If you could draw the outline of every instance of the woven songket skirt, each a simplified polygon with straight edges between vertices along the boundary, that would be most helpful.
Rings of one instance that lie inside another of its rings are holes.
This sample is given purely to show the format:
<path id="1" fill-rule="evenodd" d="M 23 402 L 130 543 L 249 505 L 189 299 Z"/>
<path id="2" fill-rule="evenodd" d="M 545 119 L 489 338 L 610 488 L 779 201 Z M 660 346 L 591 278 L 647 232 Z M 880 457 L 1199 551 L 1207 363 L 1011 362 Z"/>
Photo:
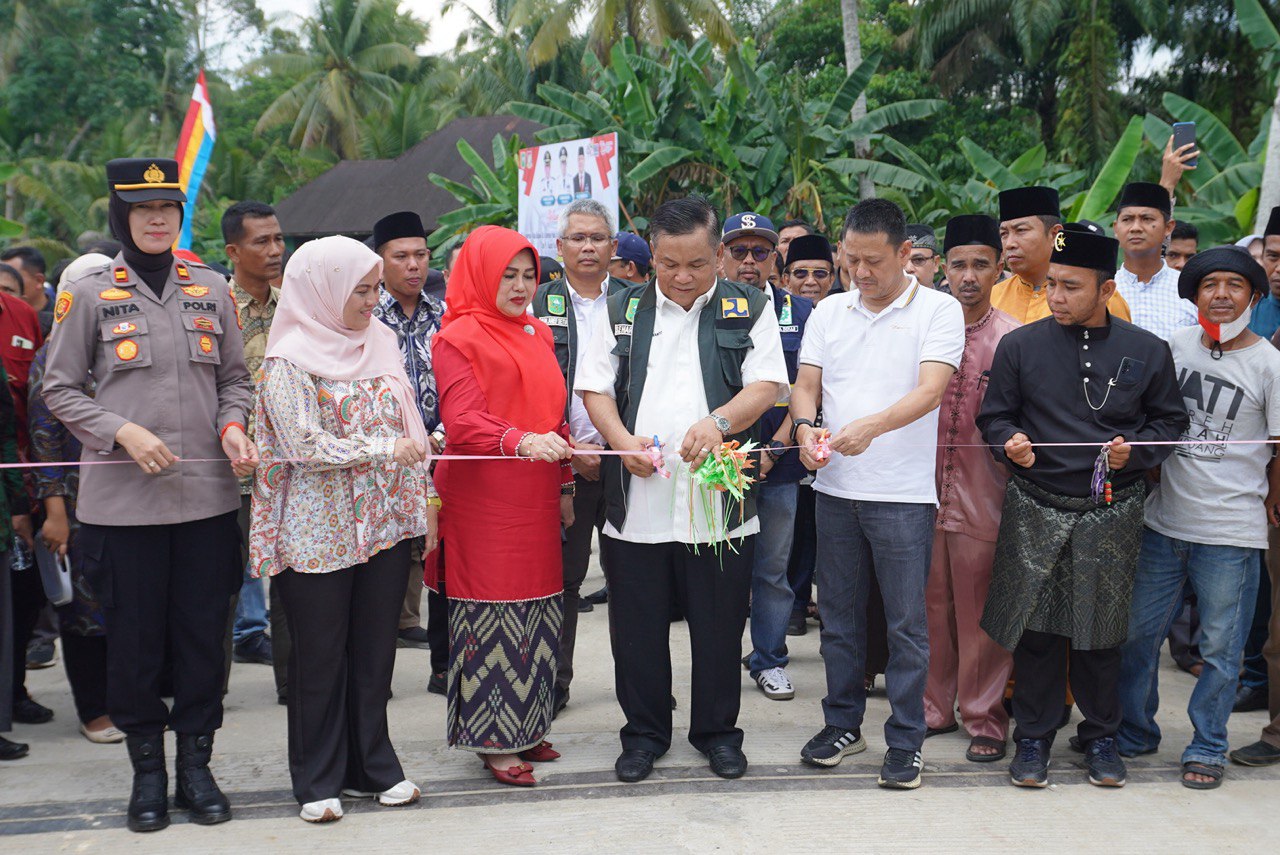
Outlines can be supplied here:
<path id="1" fill-rule="evenodd" d="M 448 741 L 453 747 L 483 753 L 516 753 L 537 745 L 544 737 L 550 725 L 563 611 L 562 594 L 537 600 L 493 603 L 450 599 L 448 605 L 450 644 L 447 729 Z"/>

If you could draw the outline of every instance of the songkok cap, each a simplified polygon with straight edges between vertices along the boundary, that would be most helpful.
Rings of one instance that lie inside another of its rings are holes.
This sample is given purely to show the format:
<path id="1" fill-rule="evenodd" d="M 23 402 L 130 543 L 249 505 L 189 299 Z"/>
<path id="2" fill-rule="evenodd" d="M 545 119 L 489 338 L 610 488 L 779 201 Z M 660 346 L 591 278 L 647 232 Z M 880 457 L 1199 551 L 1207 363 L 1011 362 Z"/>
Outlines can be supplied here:
<path id="1" fill-rule="evenodd" d="M 1264 237 L 1270 235 L 1280 235 L 1280 205 L 1272 208 L 1268 222 L 1264 231 Z"/>
<path id="2" fill-rule="evenodd" d="M 1248 280 L 1259 294 L 1266 296 L 1269 291 L 1266 273 L 1260 264 L 1256 262 L 1247 250 L 1236 246 L 1218 246 L 1198 253 L 1188 260 L 1178 278 L 1178 292 L 1181 297 L 1194 302 L 1201 282 L 1207 276 L 1215 272 L 1227 272 L 1239 274 Z"/>
<path id="3" fill-rule="evenodd" d="M 1067 266 L 1094 270 L 1106 273 L 1109 277 L 1115 274 L 1117 267 L 1117 256 L 1119 245 L 1116 239 L 1087 231 L 1069 230 L 1065 229 L 1055 235 L 1051 263 Z"/>
<path id="4" fill-rule="evenodd" d="M 1107 235 L 1106 229 L 1100 224 L 1090 220 L 1082 219 L 1081 220 L 1064 224 L 1063 228 L 1070 231 L 1085 232 L 1103 236 Z"/>
<path id="5" fill-rule="evenodd" d="M 111 160 L 105 165 L 109 188 L 123 201 L 130 204 L 157 200 L 167 200 L 183 203 L 188 202 L 179 182 L 179 167 L 176 160 L 170 159 L 127 158 Z"/>
<path id="6" fill-rule="evenodd" d="M 722 233 L 722 243 L 726 244 L 739 237 L 753 235 L 763 237 L 769 240 L 776 246 L 779 241 L 779 237 L 770 219 L 753 212 L 745 212 L 730 216 L 725 222 Z"/>
<path id="7" fill-rule="evenodd" d="M 558 281 L 564 278 L 563 266 L 559 262 L 552 258 L 542 255 L 539 259 L 539 285 L 546 284 L 553 281 Z"/>
<path id="8" fill-rule="evenodd" d="M 421 238 L 426 239 L 427 234 L 420 217 L 415 211 L 402 211 L 387 215 L 375 223 L 371 242 L 372 247 L 376 250 L 389 241 L 402 238 Z"/>
<path id="9" fill-rule="evenodd" d="M 981 214 L 953 216 L 946 224 L 944 239 L 944 254 L 956 246 L 981 245 L 990 247 L 999 255 L 1002 251 L 1002 243 L 1000 238 L 998 222 L 989 216 Z"/>
<path id="10" fill-rule="evenodd" d="M 1054 188 L 1041 186 L 1033 186 L 1007 190 L 999 193 L 999 218 L 1001 222 L 1032 216 L 1048 216 L 1061 217 L 1058 191 Z"/>
<path id="11" fill-rule="evenodd" d="M 816 260 L 834 263 L 832 247 L 825 236 L 817 234 L 805 235 L 793 239 L 788 246 L 783 269 L 801 261 Z"/>
<path id="12" fill-rule="evenodd" d="M 1135 182 L 1125 185 L 1121 192 L 1117 208 L 1117 212 L 1129 207 L 1140 207 L 1156 209 L 1162 212 L 1167 219 L 1171 213 L 1171 199 L 1168 191 L 1159 184 L 1144 182 Z"/>
<path id="13" fill-rule="evenodd" d="M 616 235 L 617 247 L 613 258 L 633 262 L 639 267 L 647 269 L 651 264 L 651 251 L 646 241 L 636 234 L 622 230 Z"/>
<path id="14" fill-rule="evenodd" d="M 928 249 L 937 254 L 938 246 L 935 231 L 926 224 L 907 224 L 905 228 L 906 237 L 911 241 L 914 248 Z"/>

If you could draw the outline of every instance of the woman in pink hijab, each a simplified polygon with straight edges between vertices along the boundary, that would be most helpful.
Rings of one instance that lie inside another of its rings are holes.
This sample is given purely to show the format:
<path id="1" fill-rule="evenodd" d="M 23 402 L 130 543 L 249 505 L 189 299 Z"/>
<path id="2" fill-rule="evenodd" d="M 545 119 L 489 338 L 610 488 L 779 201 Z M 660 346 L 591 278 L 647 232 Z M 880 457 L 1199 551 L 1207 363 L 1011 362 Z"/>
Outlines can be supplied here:
<path id="1" fill-rule="evenodd" d="M 439 501 L 427 471 L 428 438 L 406 375 L 394 332 L 370 319 L 379 296 L 381 258 L 362 244 L 345 237 L 328 237 L 304 244 L 288 262 L 258 386 L 257 437 L 264 464 L 254 486 L 250 551 L 253 576 L 272 576 L 280 591 L 293 642 L 288 665 L 288 728 L 290 773 L 303 820 L 323 823 L 343 817 L 340 796 L 376 798 L 381 805 L 404 805 L 418 800 L 420 789 L 406 778 L 389 738 L 386 711 L 395 656 L 399 612 L 408 582 L 410 540 L 426 535 L 428 552 L 434 548 Z"/>

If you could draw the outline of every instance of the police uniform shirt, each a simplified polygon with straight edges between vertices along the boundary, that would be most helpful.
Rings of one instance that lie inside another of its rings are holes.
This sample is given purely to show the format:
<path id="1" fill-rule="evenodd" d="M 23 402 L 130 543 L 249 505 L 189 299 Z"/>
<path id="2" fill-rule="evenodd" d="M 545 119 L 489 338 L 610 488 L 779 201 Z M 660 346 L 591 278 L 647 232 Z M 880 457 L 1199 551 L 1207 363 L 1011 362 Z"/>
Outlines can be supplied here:
<path id="1" fill-rule="evenodd" d="M 241 503 L 236 479 L 221 447 L 220 434 L 229 423 L 247 424 L 253 393 L 234 302 L 227 281 L 208 267 L 175 259 L 161 298 L 118 255 L 112 263 L 70 282 L 55 306 L 56 332 L 52 337 L 43 394 L 50 410 L 84 445 L 82 461 L 121 461 L 121 465 L 84 467 L 77 511 L 80 521 L 103 525 L 156 525 L 196 521 L 239 509 Z M 143 472 L 114 440 L 119 429 L 131 421 L 157 436 L 182 461 L 154 476 Z M 91 399 L 81 389 L 89 374 L 97 381 L 96 396 Z"/>
<path id="2" fill-rule="evenodd" d="M 678 459 L 679 448 L 689 428 L 709 414 L 698 342 L 700 313 L 719 309 L 718 285 L 698 298 L 689 311 L 665 297 L 660 286 L 656 290 L 654 327 L 643 393 L 639 402 L 634 433 L 638 436 L 656 437 L 665 445 L 666 463 L 673 476 L 667 480 L 659 476 L 629 479 L 626 520 L 621 533 L 609 522 L 603 532 L 614 539 L 637 543 L 707 543 L 712 537 L 704 507 L 709 503 L 693 489 L 688 465 Z M 764 380 L 778 385 L 778 402 L 788 401 L 789 389 L 777 318 L 771 307 L 761 313 L 750 330 L 752 346 L 742 364 L 743 386 Z M 613 353 L 618 343 L 605 311 L 596 318 L 597 327 L 575 374 L 575 393 L 596 392 L 613 396 L 620 358 Z M 731 539 L 759 532 L 759 521 L 754 517 L 728 533 Z"/>

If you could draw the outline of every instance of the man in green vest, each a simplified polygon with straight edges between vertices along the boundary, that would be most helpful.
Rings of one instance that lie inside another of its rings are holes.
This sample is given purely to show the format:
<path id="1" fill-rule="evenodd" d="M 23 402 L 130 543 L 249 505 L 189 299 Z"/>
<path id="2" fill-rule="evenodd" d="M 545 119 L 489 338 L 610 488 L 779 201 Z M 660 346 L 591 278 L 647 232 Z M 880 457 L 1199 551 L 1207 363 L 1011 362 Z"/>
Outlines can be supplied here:
<path id="1" fill-rule="evenodd" d="M 636 783 L 649 775 L 657 758 L 669 749 L 672 735 L 669 633 L 671 608 L 679 591 L 690 634 L 693 671 L 689 741 L 709 758 L 712 771 L 724 778 L 740 778 L 747 766 L 739 727 L 741 641 L 746 620 L 757 521 L 751 492 L 741 504 L 694 481 L 691 474 L 726 440 L 746 441 L 760 416 L 789 394 L 777 318 L 761 289 L 716 278 L 722 250 L 718 214 L 704 199 L 692 197 L 665 202 L 652 215 L 649 231 L 657 281 L 612 292 L 572 385 L 610 448 L 628 454 L 604 458 L 601 468 L 607 519 L 601 540 L 607 581 L 617 697 L 627 721 L 621 733 L 623 751 L 614 767 L 620 781 Z M 649 452 L 656 444 L 667 478 L 658 473 Z"/>
<path id="2" fill-rule="evenodd" d="M 563 261 L 562 276 L 539 286 L 532 305 L 533 313 L 552 329 L 555 351 L 568 388 L 572 392 L 575 373 L 606 310 L 606 296 L 631 284 L 611 277 L 607 271 L 617 246 L 612 214 L 600 202 L 584 197 L 565 207 L 560 214 L 557 247 Z M 574 524 L 567 529 L 562 546 L 564 593 L 564 614 L 560 638 L 560 651 L 553 703 L 554 717 L 569 701 L 580 600 L 580 589 L 588 570 L 593 531 L 604 528 L 605 514 L 599 455 L 583 453 L 603 449 L 603 440 L 588 416 L 581 399 L 570 394 L 567 415 L 571 438 L 577 452 L 572 460 L 575 474 Z"/>

